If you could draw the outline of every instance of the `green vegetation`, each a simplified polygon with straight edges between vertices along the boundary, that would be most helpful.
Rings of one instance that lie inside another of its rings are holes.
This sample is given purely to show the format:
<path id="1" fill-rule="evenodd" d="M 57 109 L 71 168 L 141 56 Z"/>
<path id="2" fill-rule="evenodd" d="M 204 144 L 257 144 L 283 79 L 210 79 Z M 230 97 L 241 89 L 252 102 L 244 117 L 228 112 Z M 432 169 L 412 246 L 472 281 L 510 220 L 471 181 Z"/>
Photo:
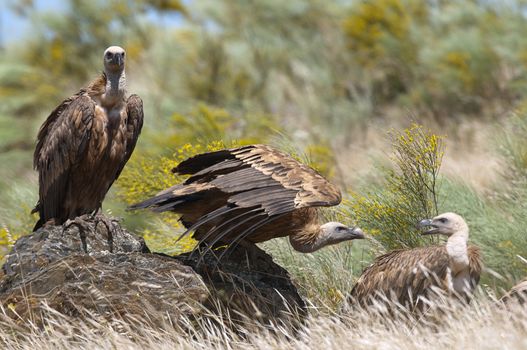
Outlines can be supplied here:
<path id="1" fill-rule="evenodd" d="M 421 219 L 432 217 L 438 214 L 439 171 L 444 150 L 443 139 L 418 125 L 415 124 L 401 132 L 395 131 L 391 132 L 392 151 L 391 158 L 394 167 L 378 169 L 384 178 L 383 182 L 370 186 L 366 194 L 352 193 L 350 202 L 345 216 L 356 218 L 359 226 L 364 228 L 378 240 L 386 250 L 401 248 L 410 248 L 426 244 L 430 244 L 430 240 L 423 239 L 416 225 Z"/>

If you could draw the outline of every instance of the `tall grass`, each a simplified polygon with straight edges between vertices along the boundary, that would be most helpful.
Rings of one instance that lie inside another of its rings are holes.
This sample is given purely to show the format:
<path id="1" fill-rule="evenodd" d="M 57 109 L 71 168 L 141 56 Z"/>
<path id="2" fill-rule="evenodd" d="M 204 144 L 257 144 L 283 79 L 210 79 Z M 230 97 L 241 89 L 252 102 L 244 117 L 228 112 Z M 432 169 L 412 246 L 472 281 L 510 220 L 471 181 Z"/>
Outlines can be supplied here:
<path id="1" fill-rule="evenodd" d="M 505 202 L 483 197 L 467 185 L 458 181 L 444 181 L 440 201 L 440 208 L 444 211 L 454 211 L 465 217 L 470 229 L 470 241 L 482 249 L 485 268 L 482 282 L 499 291 L 500 288 L 508 288 L 518 280 L 527 275 L 527 265 L 519 258 L 527 256 L 527 221 L 526 212 L 522 205 L 514 202 Z"/>
<path id="2" fill-rule="evenodd" d="M 290 274 L 301 295 L 307 298 L 314 305 L 329 310 L 336 310 L 345 299 L 346 294 L 350 291 L 360 273 L 372 259 L 371 250 L 367 241 L 349 242 L 327 247 L 312 254 L 304 254 L 294 251 L 286 239 L 277 239 L 265 243 L 263 247 L 274 259 L 276 263 L 285 268 Z"/>
<path id="3" fill-rule="evenodd" d="M 44 306 L 45 327 L 28 324 L 23 326 L 0 311 L 0 343 L 3 349 L 106 349 L 110 348 L 123 349 L 316 349 L 329 349 L 450 349 L 454 348 L 473 349 L 524 349 L 527 345 L 527 325 L 526 310 L 519 307 L 501 308 L 491 299 L 486 296 L 465 307 L 447 301 L 435 306 L 434 311 L 421 318 L 412 317 L 404 311 L 398 311 L 389 318 L 382 309 L 357 310 L 350 314 L 325 314 L 315 310 L 302 327 L 294 328 L 279 322 L 265 326 L 249 321 L 239 328 L 225 328 L 213 318 L 204 317 L 197 321 L 179 320 L 188 327 L 177 328 L 170 324 L 154 327 L 145 319 L 138 318 L 130 320 L 119 319 L 107 320 L 94 316 L 81 320 L 62 315 Z"/>

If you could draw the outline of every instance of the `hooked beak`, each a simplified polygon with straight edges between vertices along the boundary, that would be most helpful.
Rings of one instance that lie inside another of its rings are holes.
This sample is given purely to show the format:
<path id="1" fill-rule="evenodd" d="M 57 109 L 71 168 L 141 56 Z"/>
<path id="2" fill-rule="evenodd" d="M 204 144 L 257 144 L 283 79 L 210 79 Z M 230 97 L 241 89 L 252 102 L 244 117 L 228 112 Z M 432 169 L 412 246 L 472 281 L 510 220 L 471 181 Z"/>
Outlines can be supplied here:
<path id="1" fill-rule="evenodd" d="M 121 54 L 115 54 L 112 59 L 112 63 L 113 63 L 119 67 L 121 67 L 123 62 L 123 58 Z"/>
<path id="2" fill-rule="evenodd" d="M 439 229 L 439 228 L 437 225 L 433 224 L 433 220 L 431 219 L 424 219 L 419 222 L 418 226 L 422 228 L 430 227 L 431 228 L 427 230 L 423 232 L 422 231 L 422 235 L 427 235 L 434 234 L 438 233 Z"/>
<path id="3" fill-rule="evenodd" d="M 351 237 L 351 239 L 364 239 L 365 237 L 364 233 L 360 228 L 356 227 L 349 228 L 349 231 L 348 231 Z"/>

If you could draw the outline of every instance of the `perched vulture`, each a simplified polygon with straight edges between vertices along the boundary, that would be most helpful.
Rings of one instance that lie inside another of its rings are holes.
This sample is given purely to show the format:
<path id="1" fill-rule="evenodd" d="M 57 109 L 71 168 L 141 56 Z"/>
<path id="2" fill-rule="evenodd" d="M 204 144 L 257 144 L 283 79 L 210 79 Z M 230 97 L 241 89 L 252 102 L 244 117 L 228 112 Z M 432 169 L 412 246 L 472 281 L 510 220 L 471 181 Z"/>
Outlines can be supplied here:
<path id="1" fill-rule="evenodd" d="M 200 242 L 200 246 L 209 249 L 222 245 L 233 245 L 240 242 L 255 243 L 266 241 L 278 237 L 289 236 L 289 240 L 294 249 L 301 252 L 313 252 L 325 246 L 345 241 L 365 237 L 359 228 L 350 228 L 338 222 L 319 223 L 317 207 L 338 205 L 341 200 L 340 191 L 314 170 L 284 153 L 266 145 L 251 145 L 239 148 L 222 150 L 198 155 L 184 161 L 171 171 L 175 173 L 192 175 L 185 181 L 161 192 L 154 197 L 132 206 L 131 209 L 150 208 L 156 212 L 171 211 L 181 214 L 181 221 L 187 230 L 182 236 L 194 231 L 193 237 Z"/>
<path id="2" fill-rule="evenodd" d="M 376 258 L 372 265 L 366 268 L 353 288 L 348 300 L 351 305 L 357 303 L 363 306 L 370 304 L 377 298 L 386 298 L 408 307 L 422 309 L 423 305 L 423 298 L 430 300 L 439 291 L 468 298 L 478 284 L 482 268 L 482 263 L 479 248 L 467 244 L 469 233 L 469 229 L 462 217 L 454 213 L 444 213 L 432 219 L 423 220 L 419 223 L 421 227 L 431 227 L 422 234 L 441 234 L 448 237 L 446 244 L 403 250 L 395 250 Z"/>
<path id="3" fill-rule="evenodd" d="M 104 72 L 86 87 L 64 101 L 52 111 L 38 133 L 37 144 L 34 156 L 34 167 L 39 171 L 39 200 L 33 212 L 39 212 L 40 218 L 36 224 L 34 230 L 48 223 L 57 225 L 81 215 L 95 212 L 99 209 L 106 194 L 112 184 L 118 177 L 133 151 L 143 124 L 143 111 L 142 100 L 136 94 L 126 98 L 125 51 L 120 47 L 112 46 L 104 51 Z"/>

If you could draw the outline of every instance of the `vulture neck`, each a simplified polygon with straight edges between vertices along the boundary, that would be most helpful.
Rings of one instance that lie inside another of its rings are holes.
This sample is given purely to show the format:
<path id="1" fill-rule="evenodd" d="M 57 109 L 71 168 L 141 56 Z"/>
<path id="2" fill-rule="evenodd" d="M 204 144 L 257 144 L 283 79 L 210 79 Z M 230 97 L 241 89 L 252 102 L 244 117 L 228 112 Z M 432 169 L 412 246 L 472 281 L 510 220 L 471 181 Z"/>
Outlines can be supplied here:
<path id="1" fill-rule="evenodd" d="M 339 242 L 333 242 L 330 236 L 320 228 L 320 225 L 311 224 L 307 226 L 300 232 L 295 233 L 290 235 L 289 238 L 290 243 L 295 250 L 302 253 L 310 253 L 318 250 L 323 247 L 327 245 L 333 244 Z"/>
<path id="2" fill-rule="evenodd" d="M 105 70 L 106 80 L 106 85 L 105 92 L 102 99 L 105 106 L 111 106 L 117 103 L 123 99 L 125 94 L 126 84 L 126 78 L 124 69 L 121 71 Z"/>
<path id="3" fill-rule="evenodd" d="M 446 245 L 446 249 L 448 254 L 452 260 L 452 269 L 454 273 L 456 273 L 468 267 L 469 263 L 467 248 L 467 244 L 469 232 L 468 226 L 464 225 L 459 229 L 452 235 L 448 239 Z"/>

